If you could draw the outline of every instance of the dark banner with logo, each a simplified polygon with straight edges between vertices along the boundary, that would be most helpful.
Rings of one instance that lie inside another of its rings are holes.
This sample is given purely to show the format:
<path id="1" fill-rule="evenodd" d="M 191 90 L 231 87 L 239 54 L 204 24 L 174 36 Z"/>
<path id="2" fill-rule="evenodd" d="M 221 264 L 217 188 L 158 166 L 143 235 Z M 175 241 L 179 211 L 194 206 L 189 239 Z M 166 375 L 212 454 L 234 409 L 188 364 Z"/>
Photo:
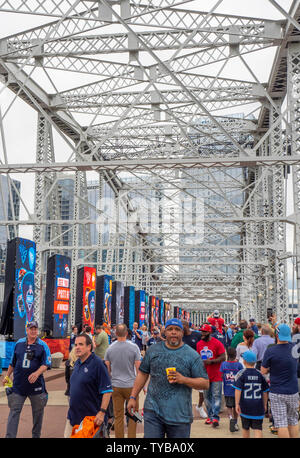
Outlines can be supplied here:
<path id="1" fill-rule="evenodd" d="M 130 330 L 131 328 L 132 330 L 133 324 L 135 321 L 135 293 L 136 295 L 135 288 L 132 286 L 126 286 L 124 289 L 124 322 Z"/>
<path id="2" fill-rule="evenodd" d="M 112 325 L 116 325 L 119 324 L 124 323 L 124 285 L 122 282 L 118 281 L 114 281 L 113 283 L 112 290 L 112 311 L 111 315 Z"/>
<path id="3" fill-rule="evenodd" d="M 157 296 L 155 300 L 155 326 L 158 326 L 160 317 L 160 300 Z"/>
<path id="4" fill-rule="evenodd" d="M 45 309 L 44 329 L 52 338 L 64 338 L 67 336 L 69 312 L 70 310 L 70 281 L 71 259 L 66 256 L 56 254 L 49 258 L 47 264 L 47 279 L 46 286 Z"/>
<path id="5" fill-rule="evenodd" d="M 16 238 L 7 242 L 7 252 L 5 278 L 4 297 L 0 328 L 0 334 L 5 335 L 14 340 L 18 340 L 26 335 L 26 324 L 34 319 L 34 277 L 36 261 L 36 246 L 34 242 L 30 240 L 21 238 Z"/>
<path id="6" fill-rule="evenodd" d="M 97 276 L 96 285 L 96 301 L 95 324 L 100 325 L 104 324 L 111 325 L 111 314 L 112 292 L 112 277 L 108 275 Z"/>
<path id="7" fill-rule="evenodd" d="M 145 324 L 148 330 L 149 330 L 150 317 L 149 316 L 149 294 L 147 293 L 145 293 Z"/>
<path id="8" fill-rule="evenodd" d="M 138 290 L 135 295 L 135 312 L 136 310 L 135 320 L 138 324 L 139 329 L 142 325 L 146 324 L 145 323 L 145 312 L 146 314 L 145 305 L 145 291 L 143 290 Z"/>
<path id="9" fill-rule="evenodd" d="M 163 327 L 165 324 L 165 305 L 163 300 L 160 300 L 160 323 Z"/>

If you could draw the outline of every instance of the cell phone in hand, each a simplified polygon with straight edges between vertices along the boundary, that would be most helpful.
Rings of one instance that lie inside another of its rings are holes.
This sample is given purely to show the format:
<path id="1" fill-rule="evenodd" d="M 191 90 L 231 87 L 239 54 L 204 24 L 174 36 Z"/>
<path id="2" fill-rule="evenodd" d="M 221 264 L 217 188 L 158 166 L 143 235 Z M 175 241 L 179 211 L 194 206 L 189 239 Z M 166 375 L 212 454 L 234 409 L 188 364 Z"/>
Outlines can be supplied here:
<path id="1" fill-rule="evenodd" d="M 134 412 L 130 413 L 127 411 L 126 412 L 126 416 L 133 420 L 133 421 L 138 422 L 142 422 L 142 417 L 138 412 Z"/>

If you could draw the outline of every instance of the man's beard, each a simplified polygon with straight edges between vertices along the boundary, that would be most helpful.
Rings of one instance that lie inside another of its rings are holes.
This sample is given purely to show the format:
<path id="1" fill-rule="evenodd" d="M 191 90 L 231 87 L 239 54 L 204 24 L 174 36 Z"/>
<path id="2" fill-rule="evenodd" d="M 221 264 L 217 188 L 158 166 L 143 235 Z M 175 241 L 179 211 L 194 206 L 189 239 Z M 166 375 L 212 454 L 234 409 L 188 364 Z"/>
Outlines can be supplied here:
<path id="1" fill-rule="evenodd" d="M 171 338 L 168 342 L 168 343 L 170 346 L 174 346 L 174 347 L 178 346 L 180 342 L 178 338 L 176 341 L 172 341 Z"/>
<path id="2" fill-rule="evenodd" d="M 210 341 L 209 340 L 210 335 L 209 334 L 205 336 L 202 336 L 202 340 L 206 341 Z"/>

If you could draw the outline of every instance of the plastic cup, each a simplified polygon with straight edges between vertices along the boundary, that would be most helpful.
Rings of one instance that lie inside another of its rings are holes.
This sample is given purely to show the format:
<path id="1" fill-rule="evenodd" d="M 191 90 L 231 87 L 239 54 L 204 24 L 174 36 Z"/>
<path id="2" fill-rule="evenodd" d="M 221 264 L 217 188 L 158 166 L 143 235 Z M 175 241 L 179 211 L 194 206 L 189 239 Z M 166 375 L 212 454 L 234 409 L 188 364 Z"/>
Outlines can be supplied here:
<path id="1" fill-rule="evenodd" d="M 174 367 L 168 367 L 170 368 L 166 368 L 166 373 L 169 381 L 173 379 L 172 378 L 174 377 L 174 372 L 176 372 L 176 368 Z"/>

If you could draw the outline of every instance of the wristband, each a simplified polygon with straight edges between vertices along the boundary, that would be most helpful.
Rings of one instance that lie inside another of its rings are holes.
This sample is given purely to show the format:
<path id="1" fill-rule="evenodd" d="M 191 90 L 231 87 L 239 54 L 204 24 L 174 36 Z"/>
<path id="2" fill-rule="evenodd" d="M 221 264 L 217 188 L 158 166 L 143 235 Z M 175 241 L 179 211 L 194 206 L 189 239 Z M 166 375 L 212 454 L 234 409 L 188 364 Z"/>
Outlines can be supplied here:
<path id="1" fill-rule="evenodd" d="M 107 412 L 108 411 L 102 408 L 101 407 L 99 411 L 102 412 L 106 414 Z"/>
<path id="2" fill-rule="evenodd" d="M 136 400 L 136 397 L 132 396 L 131 395 L 129 399 L 133 399 Z"/>

